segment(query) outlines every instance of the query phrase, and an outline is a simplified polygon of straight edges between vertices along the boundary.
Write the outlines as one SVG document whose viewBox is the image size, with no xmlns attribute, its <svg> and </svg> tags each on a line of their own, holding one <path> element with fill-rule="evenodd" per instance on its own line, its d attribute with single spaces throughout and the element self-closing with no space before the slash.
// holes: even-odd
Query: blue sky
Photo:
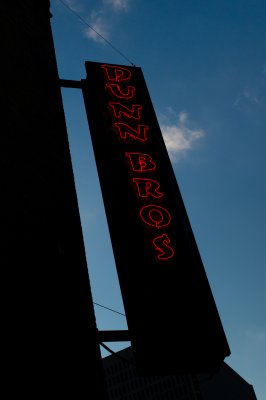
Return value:
<svg viewBox="0 0 266 400">
<path fill-rule="evenodd" d="M 265 238 L 266 218 L 266 16 L 266 2 L 258 0 L 98 0 L 64 0 L 67 5 L 124 55 L 125 59 L 58 0 L 51 0 L 52 24 L 59 74 L 61 78 L 78 80 L 86 78 L 84 61 L 94 61 L 129 65 L 128 60 L 142 68 L 151 97 L 168 149 L 190 221 L 232 353 L 225 361 L 253 386 L 259 400 L 266 399 L 266 242 Z M 64 104 L 88 265 L 94 302 L 124 313 L 103 206 L 82 96 L 79 89 L 62 89 Z M 125 317 L 95 305 L 98 329 L 126 329 Z M 108 344 L 114 350 L 121 349 L 129 343 Z"/>
</svg>

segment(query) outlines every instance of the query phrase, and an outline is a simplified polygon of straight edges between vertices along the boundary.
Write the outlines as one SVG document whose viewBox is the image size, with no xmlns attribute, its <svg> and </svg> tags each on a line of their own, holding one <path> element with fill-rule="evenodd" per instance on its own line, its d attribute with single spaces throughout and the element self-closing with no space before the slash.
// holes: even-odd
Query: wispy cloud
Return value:
<svg viewBox="0 0 266 400">
<path fill-rule="evenodd" d="M 266 343 L 266 331 L 264 330 L 253 330 L 249 329 L 245 331 L 245 336 L 249 339 L 258 343 Z"/>
<path fill-rule="evenodd" d="M 245 102 L 246 103 L 252 103 L 259 104 L 259 101 L 257 96 L 249 90 L 245 89 L 236 99 L 234 102 L 234 106 L 236 107 L 239 106 Z"/>
<path fill-rule="evenodd" d="M 110 27 L 105 18 L 102 14 L 101 12 L 93 11 L 92 12 L 90 18 L 90 24 L 93 29 L 87 27 L 84 31 L 85 36 L 89 39 L 94 40 L 92 41 L 102 42 L 103 40 L 101 36 L 108 40 L 110 37 Z"/>
<path fill-rule="evenodd" d="M 129 0 L 104 0 L 104 4 L 108 6 L 108 5 L 112 7 L 114 10 L 119 11 L 127 11 L 129 8 Z"/>
<path fill-rule="evenodd" d="M 173 162 L 177 161 L 188 151 L 192 149 L 194 145 L 197 141 L 205 136 L 205 132 L 201 129 L 195 129 L 189 127 L 188 113 L 184 112 L 180 112 L 177 117 L 177 123 L 168 123 L 167 120 L 168 119 L 165 115 L 160 118 L 163 122 L 160 125 L 166 146 L 170 157 Z M 175 113 L 174 111 L 170 106 L 167 111 L 174 116 Z"/>
<path fill-rule="evenodd" d="M 79 2 L 78 0 L 64 0 L 64 3 L 72 10 L 76 12 L 78 12 L 82 11 L 82 7 Z"/>
<path fill-rule="evenodd" d="M 98 9 L 94 9 L 91 13 L 89 20 L 89 24 L 93 29 L 89 28 L 85 29 L 84 33 L 87 38 L 91 40 L 104 43 L 104 42 L 100 35 L 105 39 L 110 40 L 111 30 L 112 32 L 112 26 L 110 22 L 112 15 L 109 13 L 115 12 L 116 18 L 119 13 L 128 11 L 129 7 L 130 0 L 102 0 L 102 1 Z"/>
</svg>

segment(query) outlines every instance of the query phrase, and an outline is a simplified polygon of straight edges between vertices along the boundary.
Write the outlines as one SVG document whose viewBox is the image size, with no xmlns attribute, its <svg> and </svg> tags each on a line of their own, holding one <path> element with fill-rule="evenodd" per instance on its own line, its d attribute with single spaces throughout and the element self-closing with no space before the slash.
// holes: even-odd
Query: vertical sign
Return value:
<svg viewBox="0 0 266 400">
<path fill-rule="evenodd" d="M 230 352 L 192 231 L 147 88 L 140 68 L 91 62 L 86 62 L 87 78 L 82 81 L 83 93 L 103 198 L 117 270 L 135 357 L 139 369 L 145 373 L 209 372 L 217 368 Z"/>
</svg>

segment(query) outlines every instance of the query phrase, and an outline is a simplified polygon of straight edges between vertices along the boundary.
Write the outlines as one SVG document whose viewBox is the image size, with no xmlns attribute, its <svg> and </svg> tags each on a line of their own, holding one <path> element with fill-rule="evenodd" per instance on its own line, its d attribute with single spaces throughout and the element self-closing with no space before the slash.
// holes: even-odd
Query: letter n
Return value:
<svg viewBox="0 0 266 400">
<path fill-rule="evenodd" d="M 111 107 L 116 118 L 120 118 L 124 117 L 131 118 L 138 120 L 141 118 L 142 105 L 136 104 L 134 104 L 129 108 L 120 103 L 116 102 L 110 102 L 109 105 Z"/>
<path fill-rule="evenodd" d="M 126 124 L 122 123 L 115 123 L 114 125 L 118 130 L 121 139 L 126 139 L 129 137 L 135 140 L 138 140 L 144 142 L 147 140 L 147 133 L 149 129 L 150 128 L 146 125 L 138 125 L 137 129 L 135 129 Z"/>
</svg>

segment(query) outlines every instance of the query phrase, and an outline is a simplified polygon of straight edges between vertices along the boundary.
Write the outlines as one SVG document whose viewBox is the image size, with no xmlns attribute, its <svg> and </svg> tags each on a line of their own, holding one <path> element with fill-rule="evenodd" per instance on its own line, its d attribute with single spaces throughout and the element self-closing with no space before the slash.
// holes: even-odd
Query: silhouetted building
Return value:
<svg viewBox="0 0 266 400">
<path fill-rule="evenodd" d="M 253 387 L 242 378 L 230 367 L 224 362 L 219 371 L 214 376 L 204 375 L 193 375 L 189 374 L 185 375 L 151 376 L 140 376 L 137 371 L 134 362 L 131 346 L 118 352 L 117 355 L 111 355 L 103 359 L 103 362 L 108 390 L 109 400 L 256 400 L 256 396 Z M 154 350 L 156 355 L 156 348 Z"/>
<path fill-rule="evenodd" d="M 29 399 L 58 397 L 57 398 L 89 399 L 89 393 L 97 393 L 95 398 L 103 399 L 103 374 L 99 348 L 96 341 L 96 329 L 83 241 L 64 115 L 50 23 L 49 0 L 35 0 L 13 1 L 2 1 L 0 6 L 1 14 L 1 112 L 0 160 L 1 170 L 1 205 L 0 209 L 1 245 L 0 257 L 2 293 L 1 328 L 1 376 L 2 388 L 8 398 L 20 396 Z"/>
<path fill-rule="evenodd" d="M 204 400 L 209 400 L 213 399 L 218 400 L 256 400 L 256 397 L 253 386 L 245 381 L 242 377 L 227 364 L 223 363 L 221 368 L 218 373 L 214 375 L 210 380 L 205 377 L 200 377 L 200 383 L 201 391 Z"/>
</svg>

